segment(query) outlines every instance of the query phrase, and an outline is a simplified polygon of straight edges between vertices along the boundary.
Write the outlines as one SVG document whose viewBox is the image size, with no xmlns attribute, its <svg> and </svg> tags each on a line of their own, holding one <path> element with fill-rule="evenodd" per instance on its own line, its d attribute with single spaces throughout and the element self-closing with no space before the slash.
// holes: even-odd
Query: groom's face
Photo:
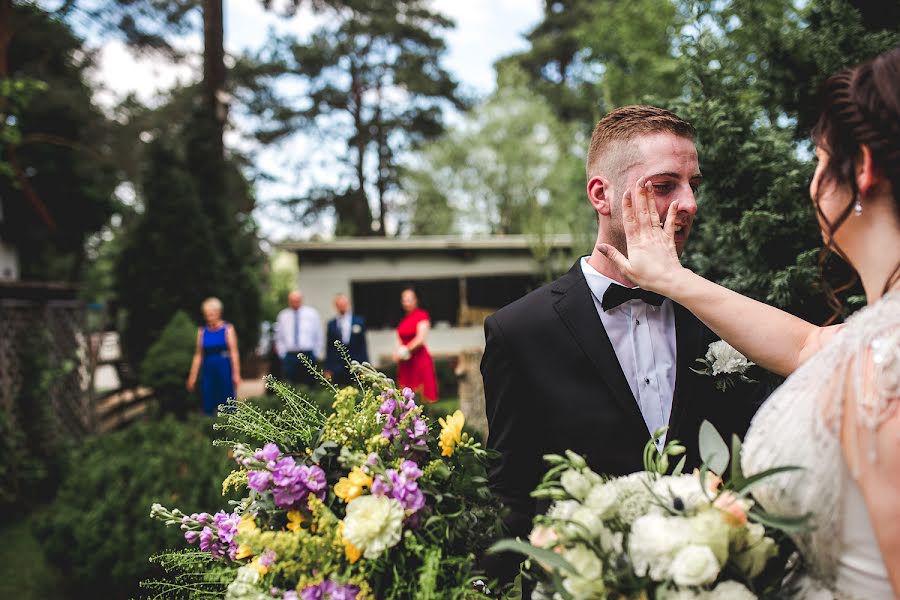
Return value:
<svg viewBox="0 0 900 600">
<path fill-rule="evenodd" d="M 680 255 L 689 236 L 697 208 L 695 194 L 701 179 L 697 152 L 692 139 L 665 132 L 661 132 L 634 138 L 623 147 L 617 173 L 613 174 L 608 234 L 609 243 L 625 254 L 626 246 L 622 215 L 622 199 L 626 190 L 633 190 L 639 178 L 646 176 L 653 185 L 657 211 L 663 221 L 667 218 L 670 205 L 676 203 L 677 207 L 675 241 L 677 251 Z"/>
</svg>

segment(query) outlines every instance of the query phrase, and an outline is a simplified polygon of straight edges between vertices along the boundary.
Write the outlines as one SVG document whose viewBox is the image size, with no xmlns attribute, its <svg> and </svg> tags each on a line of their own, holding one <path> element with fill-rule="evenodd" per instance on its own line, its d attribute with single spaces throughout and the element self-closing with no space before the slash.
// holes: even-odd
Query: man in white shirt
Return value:
<svg viewBox="0 0 900 600">
<path fill-rule="evenodd" d="M 324 343 L 322 327 L 319 314 L 314 308 L 303 305 L 303 296 L 299 289 L 290 292 L 288 296 L 288 306 L 279 313 L 276 322 L 276 334 L 275 341 L 276 351 L 282 362 L 284 377 L 292 383 L 311 385 L 315 383 L 315 379 L 297 355 L 301 354 L 314 364 L 321 356 Z"/>
</svg>

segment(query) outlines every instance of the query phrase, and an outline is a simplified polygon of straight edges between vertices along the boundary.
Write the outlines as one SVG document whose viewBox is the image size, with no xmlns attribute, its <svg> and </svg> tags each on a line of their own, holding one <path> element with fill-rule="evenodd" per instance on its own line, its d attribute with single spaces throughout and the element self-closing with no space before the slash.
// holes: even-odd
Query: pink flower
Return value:
<svg viewBox="0 0 900 600">
<path fill-rule="evenodd" d="M 751 501 L 746 499 L 737 497 L 733 492 L 725 490 L 714 501 L 713 506 L 722 511 L 725 515 L 726 521 L 733 526 L 742 526 L 746 524 L 748 520 L 747 514 L 752 505 Z"/>
</svg>

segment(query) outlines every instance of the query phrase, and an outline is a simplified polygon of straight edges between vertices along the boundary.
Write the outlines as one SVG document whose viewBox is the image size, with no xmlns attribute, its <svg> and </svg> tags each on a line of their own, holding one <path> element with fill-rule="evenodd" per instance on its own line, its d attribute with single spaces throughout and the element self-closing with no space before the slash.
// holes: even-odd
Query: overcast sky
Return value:
<svg viewBox="0 0 900 600">
<path fill-rule="evenodd" d="M 456 28 L 447 33 L 448 52 L 444 64 L 457 78 L 467 95 L 487 95 L 494 87 L 493 62 L 503 56 L 526 47 L 523 35 L 540 20 L 542 0 L 434 0 L 434 8 L 456 21 Z M 94 77 L 105 89 L 97 93 L 97 99 L 102 105 L 111 106 L 127 93 L 134 92 L 144 101 L 153 104 L 160 91 L 179 83 L 188 83 L 199 76 L 199 63 L 195 57 L 178 66 L 164 59 L 136 58 L 129 53 L 119 41 L 96 42 L 100 46 L 99 65 Z M 226 50 L 233 55 L 258 49 L 273 31 L 304 36 L 314 29 L 320 18 L 303 11 L 290 21 L 262 10 L 259 0 L 224 0 Z M 257 192 L 261 201 L 295 193 L 314 177 L 321 166 L 308 166 L 302 178 L 290 157 L 304 153 L 304 140 L 295 140 L 290 147 L 267 150 L 258 154 L 257 162 L 264 169 L 277 177 L 278 181 L 258 183 Z M 307 236 L 314 232 L 296 230 L 266 211 L 258 211 L 256 215 L 265 235 L 274 240 Z M 181 41 L 185 48 L 199 51 L 203 44 L 198 35 Z M 48 0 L 41 3 L 52 7 L 56 2 Z"/>
</svg>

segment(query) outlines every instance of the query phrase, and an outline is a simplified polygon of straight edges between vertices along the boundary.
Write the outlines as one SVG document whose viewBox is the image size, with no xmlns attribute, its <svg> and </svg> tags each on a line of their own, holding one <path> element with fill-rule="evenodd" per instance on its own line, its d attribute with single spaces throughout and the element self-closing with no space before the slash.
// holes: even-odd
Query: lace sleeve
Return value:
<svg viewBox="0 0 900 600">
<path fill-rule="evenodd" d="M 870 462 L 877 460 L 878 432 L 879 427 L 893 416 L 900 404 L 900 322 L 884 323 L 854 341 L 855 351 L 848 352 L 844 385 L 837 387 L 843 397 L 837 401 L 839 422 L 843 421 L 843 445 L 854 475 L 859 475 L 859 457 L 864 454 Z"/>
</svg>

